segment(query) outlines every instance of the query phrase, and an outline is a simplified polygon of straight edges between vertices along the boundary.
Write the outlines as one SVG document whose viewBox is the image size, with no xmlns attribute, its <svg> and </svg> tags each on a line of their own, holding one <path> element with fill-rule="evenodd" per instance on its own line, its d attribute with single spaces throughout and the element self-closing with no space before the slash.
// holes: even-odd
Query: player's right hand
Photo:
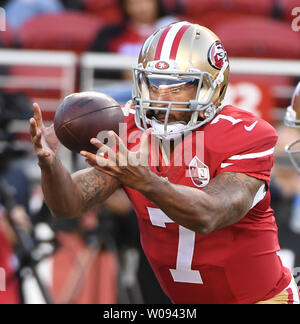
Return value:
<svg viewBox="0 0 300 324">
<path fill-rule="evenodd" d="M 34 110 L 34 116 L 30 120 L 30 128 L 31 140 L 38 157 L 40 166 L 50 166 L 54 160 L 59 145 L 59 141 L 56 136 L 53 124 L 49 127 L 45 127 L 42 117 L 41 110 L 38 104 L 34 102 L 33 106 Z"/>
</svg>

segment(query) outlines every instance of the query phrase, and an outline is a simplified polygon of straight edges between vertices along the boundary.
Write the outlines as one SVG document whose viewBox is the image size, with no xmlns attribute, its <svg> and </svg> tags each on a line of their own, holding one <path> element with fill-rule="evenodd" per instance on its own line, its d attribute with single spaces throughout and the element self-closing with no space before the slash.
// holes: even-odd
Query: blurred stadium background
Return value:
<svg viewBox="0 0 300 324">
<path fill-rule="evenodd" d="M 50 124 L 61 100 L 70 93 L 88 90 L 94 90 L 107 93 L 123 104 L 131 97 L 130 68 L 136 64 L 138 52 L 143 41 L 158 27 L 177 20 L 187 20 L 208 27 L 220 37 L 230 57 L 231 69 L 230 86 L 225 100 L 244 109 L 248 109 L 272 124 L 287 141 L 297 133 L 287 133 L 282 126 L 282 120 L 295 86 L 300 79 L 300 0 L 133 0 L 11 0 L 0 1 L 0 5 L 5 9 L 6 31 L 0 31 L 0 148 L 0 198 L 2 209 L 0 240 L 6 241 L 7 249 L 0 247 L 0 267 L 6 269 L 7 292 L 0 292 L 0 303 L 46 303 L 170 303 L 158 286 L 139 247 L 136 223 L 131 207 L 121 191 L 105 207 L 90 212 L 79 221 L 58 222 L 51 218 L 43 200 L 40 184 L 40 173 L 35 156 L 30 144 L 28 120 L 32 113 L 32 102 L 38 102 L 42 109 L 45 122 Z M 280 237 L 285 262 L 295 272 L 300 263 L 300 178 L 292 169 L 283 150 L 279 148 L 272 187 L 274 194 L 273 207 L 278 218 Z M 61 148 L 59 154 L 67 170 L 74 171 L 85 166 L 80 158 Z"/>
</svg>

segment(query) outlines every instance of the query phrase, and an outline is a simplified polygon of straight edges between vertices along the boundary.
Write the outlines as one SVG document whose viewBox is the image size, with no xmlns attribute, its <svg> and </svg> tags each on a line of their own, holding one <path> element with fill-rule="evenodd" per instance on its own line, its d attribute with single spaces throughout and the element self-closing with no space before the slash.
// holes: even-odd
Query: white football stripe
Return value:
<svg viewBox="0 0 300 324">
<path fill-rule="evenodd" d="M 169 60 L 172 47 L 173 43 L 178 32 L 181 28 L 182 26 L 187 25 L 187 22 L 180 22 L 182 23 L 178 23 L 171 27 L 171 28 L 167 34 L 165 39 L 164 42 L 162 49 L 160 60 L 166 61 Z"/>
<path fill-rule="evenodd" d="M 273 148 L 263 152 L 255 153 L 251 153 L 243 155 L 236 155 L 229 158 L 227 159 L 230 160 L 238 160 L 249 159 L 253 159 L 266 156 L 271 155 L 274 153 L 275 147 Z"/>
</svg>

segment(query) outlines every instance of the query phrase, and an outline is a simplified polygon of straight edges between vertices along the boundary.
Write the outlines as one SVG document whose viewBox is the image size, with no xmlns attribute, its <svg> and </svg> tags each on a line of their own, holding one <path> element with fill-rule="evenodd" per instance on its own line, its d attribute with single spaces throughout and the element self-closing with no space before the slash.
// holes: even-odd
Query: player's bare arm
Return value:
<svg viewBox="0 0 300 324">
<path fill-rule="evenodd" d="M 46 128 L 43 123 L 40 107 L 34 103 L 34 117 L 30 119 L 30 132 L 33 145 L 38 157 L 41 170 L 42 180 L 42 188 L 45 196 L 45 200 L 53 215 L 58 218 L 73 218 L 80 217 L 84 211 L 91 207 L 95 204 L 102 201 L 115 191 L 119 184 L 117 180 L 94 169 L 88 169 L 80 171 L 72 176 L 63 166 L 56 155 L 58 144 L 58 140 L 55 135 L 53 126 Z"/>
<path fill-rule="evenodd" d="M 248 213 L 252 206 L 255 197 L 260 188 L 266 185 L 264 181 L 255 178 L 243 173 L 229 172 L 225 172 L 211 180 L 213 181 L 202 190 L 202 192 L 207 194 L 214 203 L 218 202 L 217 205 L 220 210 L 220 216 L 212 219 L 213 227 L 217 229 L 237 222 Z"/>
<path fill-rule="evenodd" d="M 220 174 L 216 177 L 201 191 L 195 188 L 177 185 L 168 182 L 162 181 L 159 177 L 153 178 L 153 184 L 147 187 L 143 193 L 161 209 L 172 219 L 176 222 L 192 230 L 202 234 L 206 234 L 212 231 L 232 224 L 237 222 L 248 213 L 251 208 L 255 195 L 264 182 L 241 173 L 228 172 Z"/>
<path fill-rule="evenodd" d="M 153 202 L 170 218 L 177 223 L 198 233 L 206 234 L 212 231 L 235 223 L 245 216 L 251 208 L 255 195 L 264 182 L 241 173 L 230 173 L 223 173 L 216 177 L 201 191 L 198 189 L 180 185 L 173 184 L 163 180 L 156 175 L 151 176 L 151 182 L 149 182 L 140 190 L 147 198 Z"/>
<path fill-rule="evenodd" d="M 73 174 L 72 178 L 78 190 L 79 190 L 81 203 L 82 208 L 81 213 L 95 206 L 99 205 L 103 202 L 109 197 L 119 188 L 120 188 L 121 184 L 118 180 L 108 175 L 93 168 L 88 168 L 90 169 L 81 170 Z"/>
<path fill-rule="evenodd" d="M 122 141 L 117 135 L 112 133 L 118 144 L 119 150 L 118 154 L 114 153 L 111 149 L 96 139 L 92 139 L 92 143 L 96 146 L 104 153 L 114 158 L 117 163 L 114 164 L 112 160 L 87 152 L 81 154 L 87 158 L 87 162 L 97 170 L 101 171 L 119 180 L 124 186 L 128 186 L 141 192 L 145 196 L 159 207 L 167 216 L 177 223 L 196 232 L 204 234 L 208 233 L 216 229 L 235 223 L 248 213 L 251 208 L 256 194 L 264 182 L 257 179 L 241 173 L 223 173 L 213 179 L 202 192 L 198 189 L 171 183 L 151 172 L 147 166 L 143 165 L 133 166 L 132 161 L 132 155 L 138 154 L 143 161 L 148 161 L 148 142 L 150 131 L 146 131 L 141 138 L 141 147 L 139 152 L 135 153 L 127 151 L 125 156 L 126 147 Z M 127 164 L 122 160 L 127 158 Z M 119 166 L 121 161 L 123 166 Z"/>
</svg>

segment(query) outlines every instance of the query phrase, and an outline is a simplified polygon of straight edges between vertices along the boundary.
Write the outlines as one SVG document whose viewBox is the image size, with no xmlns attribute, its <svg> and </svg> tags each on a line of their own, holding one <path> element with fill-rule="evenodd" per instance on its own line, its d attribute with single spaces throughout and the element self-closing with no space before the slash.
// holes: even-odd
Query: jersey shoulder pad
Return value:
<svg viewBox="0 0 300 324">
<path fill-rule="evenodd" d="M 225 106 L 221 111 L 210 123 L 207 134 L 214 139 L 215 144 L 220 144 L 220 148 L 227 151 L 233 150 L 238 151 L 248 150 L 252 147 L 266 146 L 274 147 L 277 141 L 277 134 L 273 126 L 264 120 L 249 112 L 233 106 Z"/>
</svg>

